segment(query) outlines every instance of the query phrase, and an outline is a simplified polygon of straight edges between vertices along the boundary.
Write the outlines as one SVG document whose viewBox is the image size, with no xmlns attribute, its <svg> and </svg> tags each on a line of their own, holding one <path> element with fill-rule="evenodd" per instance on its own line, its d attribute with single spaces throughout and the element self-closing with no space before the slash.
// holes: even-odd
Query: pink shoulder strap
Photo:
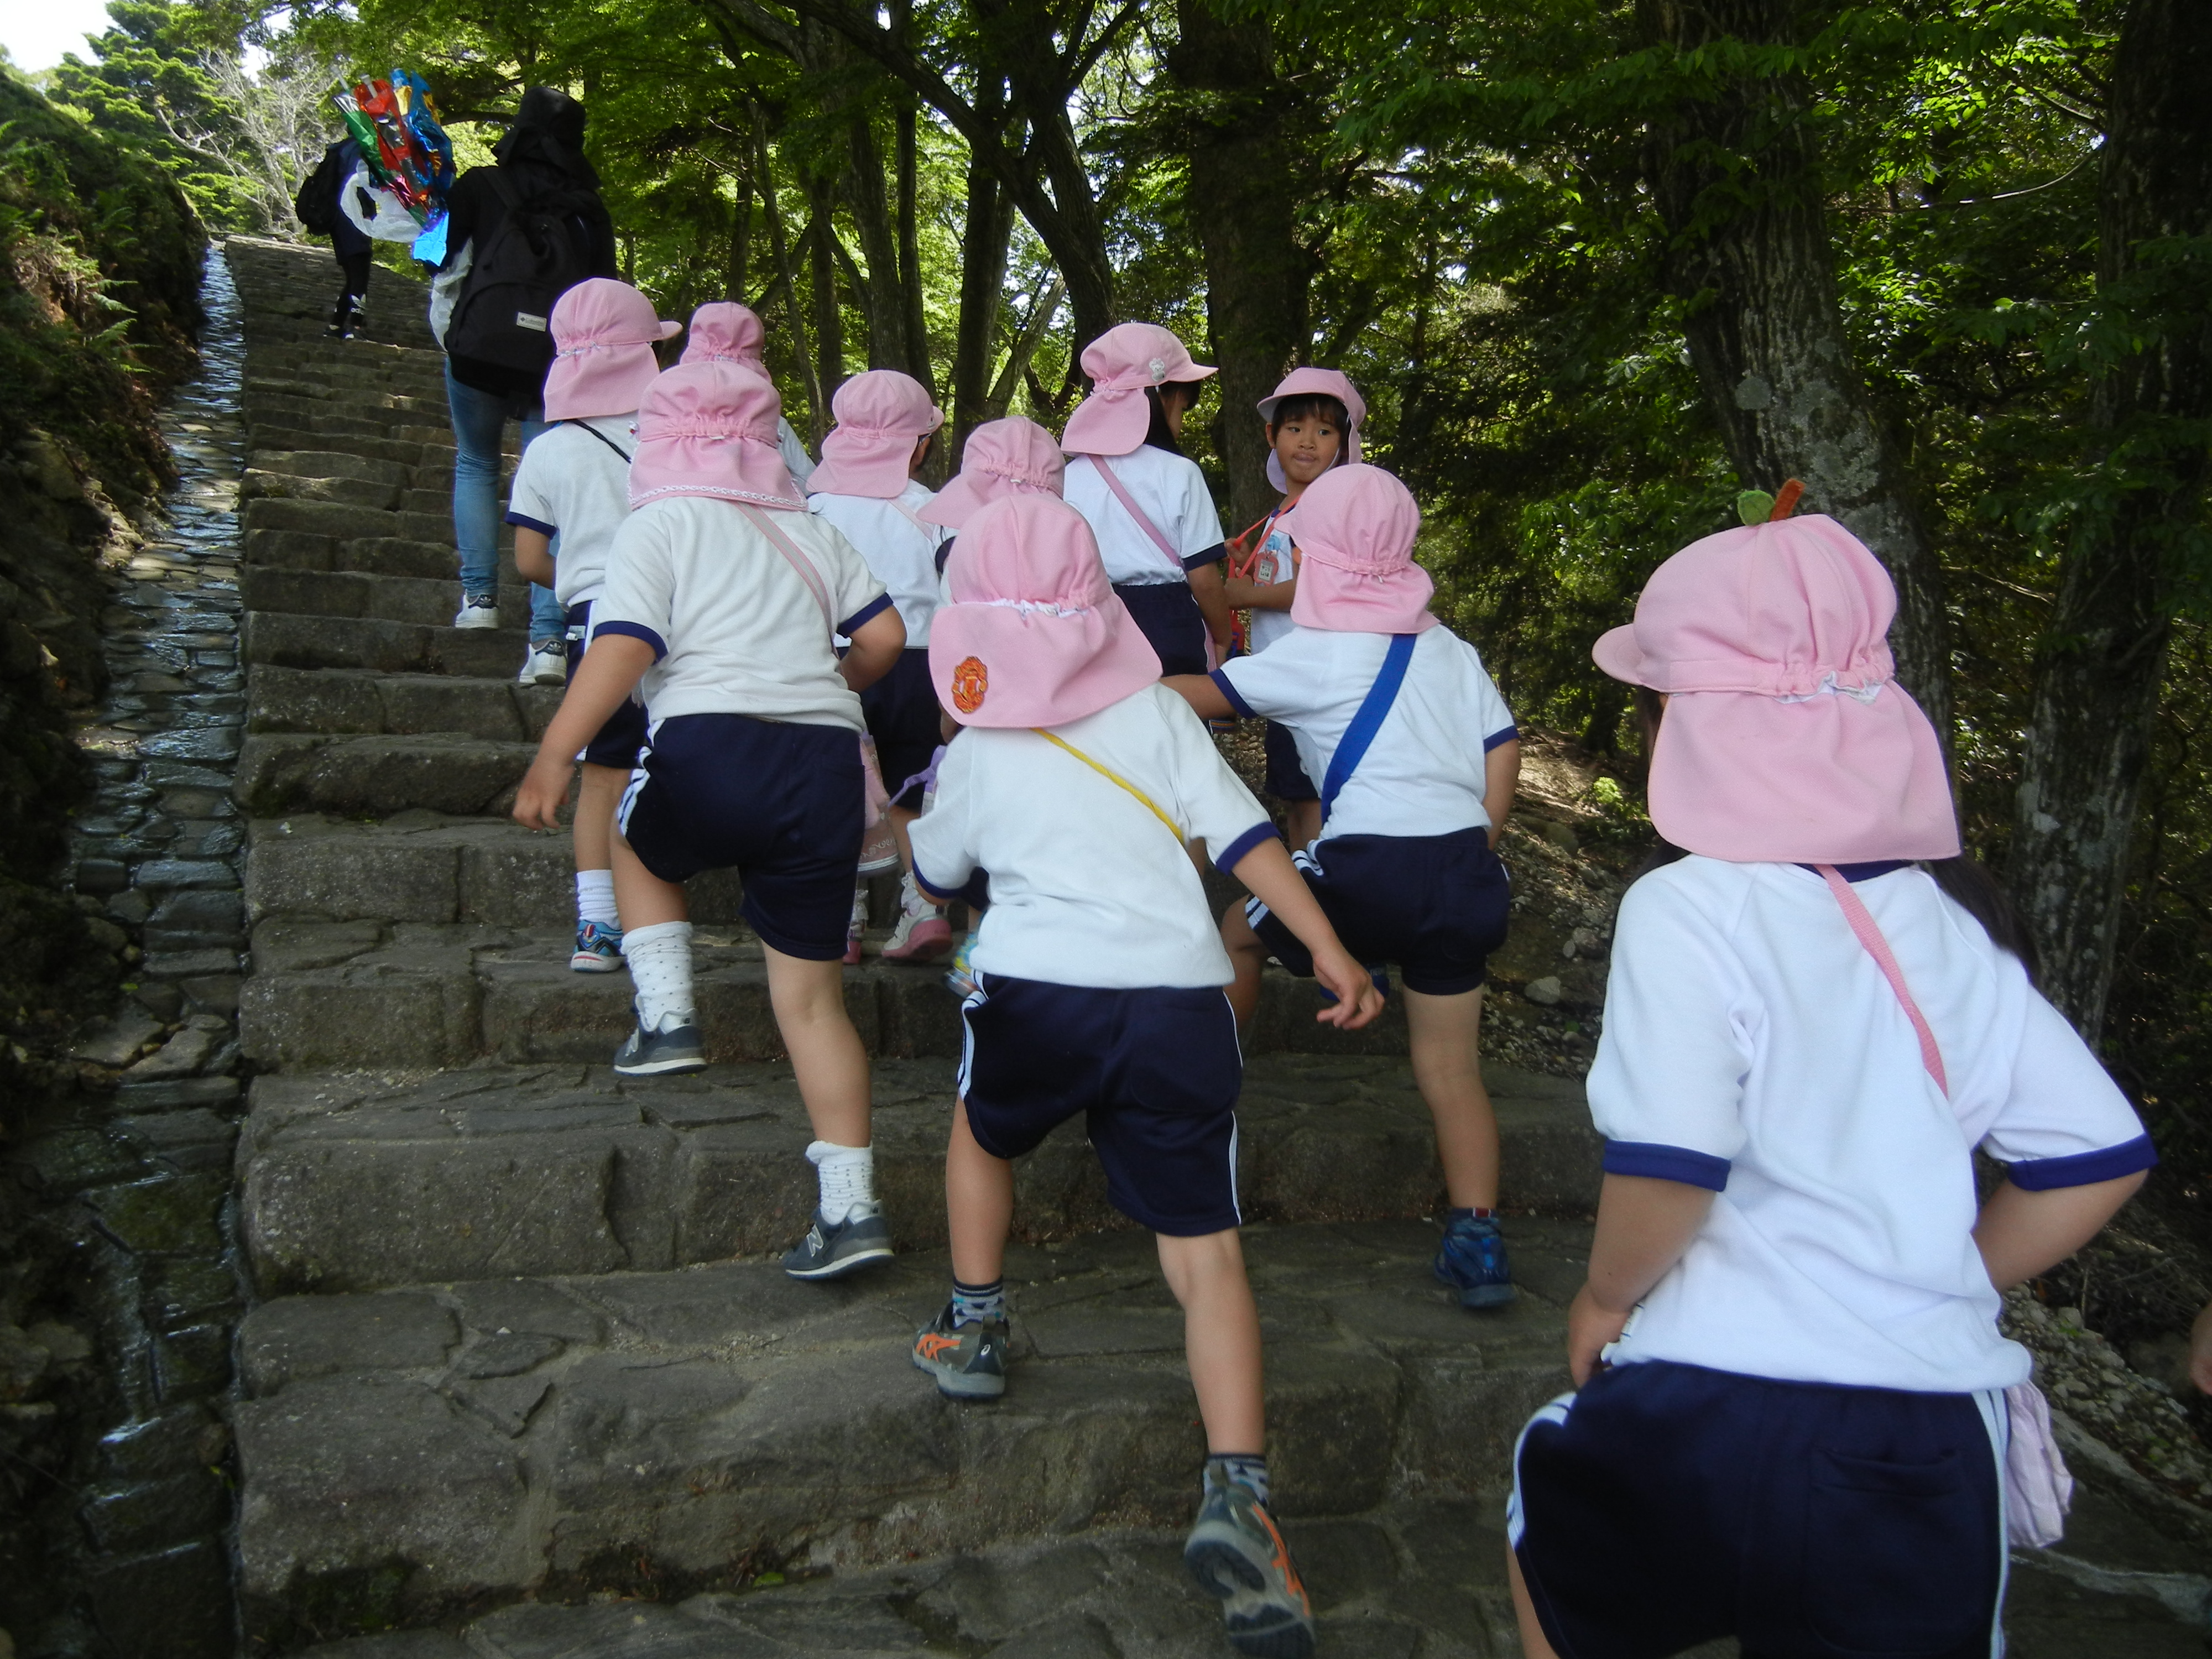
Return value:
<svg viewBox="0 0 2212 1659">
<path fill-rule="evenodd" d="M 781 530 L 775 526 L 762 509 L 750 503 L 734 503 L 774 545 L 806 586 L 822 611 L 826 625 L 834 635 L 836 629 L 833 604 L 822 577 L 811 559 Z"/>
<path fill-rule="evenodd" d="M 1914 999 L 1891 950 L 1865 905 L 1835 866 L 1823 865 L 1816 866 L 1840 906 L 1855 936 L 1882 972 L 1917 1034 L 1924 1067 L 1948 1098 L 1948 1079 L 1942 1055 L 1930 1026 Z"/>
<path fill-rule="evenodd" d="M 1092 454 L 1086 457 L 1097 469 L 1115 497 L 1180 575 L 1185 574 L 1182 558 L 1163 532 L 1142 509 L 1103 456 Z"/>
</svg>

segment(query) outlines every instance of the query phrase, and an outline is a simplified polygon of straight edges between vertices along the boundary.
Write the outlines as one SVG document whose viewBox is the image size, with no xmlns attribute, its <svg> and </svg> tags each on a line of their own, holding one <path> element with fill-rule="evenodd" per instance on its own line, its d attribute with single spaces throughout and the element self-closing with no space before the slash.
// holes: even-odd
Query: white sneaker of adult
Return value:
<svg viewBox="0 0 2212 1659">
<path fill-rule="evenodd" d="M 554 640 L 538 643 L 532 647 L 518 677 L 520 684 L 557 686 L 565 683 L 567 655 L 564 641 Z"/>
<path fill-rule="evenodd" d="M 453 620 L 453 626 L 457 629 L 495 629 L 499 625 L 499 612 L 495 596 L 465 594 L 462 605 Z"/>
</svg>

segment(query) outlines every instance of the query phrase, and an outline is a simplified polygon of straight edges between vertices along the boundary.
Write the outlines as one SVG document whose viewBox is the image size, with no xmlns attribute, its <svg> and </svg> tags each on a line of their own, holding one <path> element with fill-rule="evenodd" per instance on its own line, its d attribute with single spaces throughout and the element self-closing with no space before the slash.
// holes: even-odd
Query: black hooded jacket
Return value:
<svg viewBox="0 0 2212 1659">
<path fill-rule="evenodd" d="M 458 179 L 449 195 L 446 264 L 449 266 L 472 241 L 489 238 L 506 216 L 507 207 L 492 179 L 504 171 L 518 198 L 526 202 L 559 193 L 585 222 L 592 240 L 590 258 L 593 276 L 617 276 L 617 254 L 611 217 L 599 195 L 598 176 L 581 150 L 586 114 L 584 106 L 557 88 L 534 86 L 524 93 L 515 121 L 495 147 L 495 167 L 473 167 Z M 454 356 L 450 361 L 455 380 L 475 389 L 526 403 L 542 397 L 543 375 L 532 379 L 504 366 Z"/>
</svg>

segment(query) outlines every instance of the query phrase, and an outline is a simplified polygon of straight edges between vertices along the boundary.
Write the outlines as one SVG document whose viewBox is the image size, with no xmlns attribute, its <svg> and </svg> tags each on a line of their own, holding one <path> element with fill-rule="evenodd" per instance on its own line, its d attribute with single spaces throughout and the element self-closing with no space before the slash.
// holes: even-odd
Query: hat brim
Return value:
<svg viewBox="0 0 2212 1659">
<path fill-rule="evenodd" d="M 1103 601 L 1079 615 L 1055 615 L 1005 605 L 956 603 L 940 607 L 932 618 L 928 650 L 932 683 L 941 705 L 963 724 L 991 728 L 1054 727 L 1094 714 L 1159 680 L 1161 660 L 1119 598 L 1109 592 Z"/>
<path fill-rule="evenodd" d="M 650 343 L 633 341 L 608 352 L 556 357 L 546 374 L 542 397 L 544 416 L 549 422 L 629 414 L 638 410 L 647 389 L 661 371 Z"/>
<path fill-rule="evenodd" d="M 809 494 L 834 494 L 885 500 L 897 499 L 910 482 L 913 449 L 927 434 L 905 434 L 882 433 L 857 434 L 842 428 L 833 430 L 823 443 L 823 459 L 807 481 Z"/>
<path fill-rule="evenodd" d="M 1632 684 L 1645 684 L 1643 652 L 1637 641 L 1633 623 L 1610 629 L 1595 641 L 1591 653 L 1594 662 L 1607 676 Z"/>
<path fill-rule="evenodd" d="M 1332 631 L 1387 633 L 1423 632 L 1437 623 L 1426 606 L 1434 593 L 1434 580 L 1421 566 L 1409 562 L 1395 570 L 1379 574 L 1352 572 L 1308 556 L 1301 563 L 1290 613 L 1292 622 L 1298 626 Z"/>
</svg>

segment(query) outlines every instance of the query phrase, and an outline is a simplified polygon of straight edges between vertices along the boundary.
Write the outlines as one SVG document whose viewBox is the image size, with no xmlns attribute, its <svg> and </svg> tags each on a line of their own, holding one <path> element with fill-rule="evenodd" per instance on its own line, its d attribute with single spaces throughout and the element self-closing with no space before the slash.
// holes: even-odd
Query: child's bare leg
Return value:
<svg viewBox="0 0 2212 1659">
<path fill-rule="evenodd" d="M 773 1011 L 817 1139 L 848 1148 L 864 1148 L 870 1145 L 870 1072 L 867 1056 L 845 1006 L 842 963 L 836 960 L 815 961 L 787 955 L 763 944 Z"/>
<path fill-rule="evenodd" d="M 1479 1048 L 1483 991 L 1478 989 L 1443 997 L 1405 989 L 1412 1063 L 1417 1085 L 1431 1111 L 1450 1203 L 1455 1208 L 1493 1209 L 1498 1199 L 1499 1161 L 1498 1139 L 1494 1110 L 1481 1077 Z"/>
<path fill-rule="evenodd" d="M 1187 1356 L 1211 1453 L 1257 1455 L 1264 1449 L 1261 1342 L 1256 1308 L 1244 1270 L 1238 1233 L 1234 1229 L 1194 1237 L 1157 1236 L 1163 1273 L 1185 1313 Z"/>
<path fill-rule="evenodd" d="M 1294 851 L 1310 847 L 1319 836 L 1322 824 L 1322 807 L 1319 799 L 1310 799 L 1285 803 L 1285 817 L 1291 836 L 1291 846 Z"/>
<path fill-rule="evenodd" d="M 914 869 L 914 863 L 910 841 L 910 828 L 921 815 L 915 810 L 892 804 L 885 809 L 903 868 L 909 872 Z"/>
<path fill-rule="evenodd" d="M 1262 972 L 1268 955 L 1267 948 L 1249 925 L 1242 903 L 1231 906 L 1223 915 L 1220 925 L 1221 939 L 1230 956 L 1235 977 L 1225 991 L 1241 1032 L 1249 1024 L 1260 1000 Z"/>
<path fill-rule="evenodd" d="M 580 871 L 611 869 L 611 851 L 616 812 L 630 774 L 625 769 L 582 763 L 572 833 L 575 867 Z"/>
<path fill-rule="evenodd" d="M 1013 1175 L 1011 1163 L 986 1152 L 973 1138 L 963 1102 L 957 1101 L 946 1163 L 945 1183 L 952 1267 L 955 1279 L 964 1285 L 994 1285 L 1002 1279 L 1005 1249 L 1013 1208 Z"/>
<path fill-rule="evenodd" d="M 1515 1552 L 1509 1544 L 1506 1553 L 1510 1583 L 1525 1659 L 1557 1659 L 1555 1652 L 1546 1638 L 1537 1618 Z"/>
<path fill-rule="evenodd" d="M 632 931 L 652 926 L 689 920 L 684 890 L 681 884 L 665 881 L 648 872 L 623 838 L 609 827 L 609 854 L 614 875 L 617 901 L 626 930 Z"/>
</svg>

